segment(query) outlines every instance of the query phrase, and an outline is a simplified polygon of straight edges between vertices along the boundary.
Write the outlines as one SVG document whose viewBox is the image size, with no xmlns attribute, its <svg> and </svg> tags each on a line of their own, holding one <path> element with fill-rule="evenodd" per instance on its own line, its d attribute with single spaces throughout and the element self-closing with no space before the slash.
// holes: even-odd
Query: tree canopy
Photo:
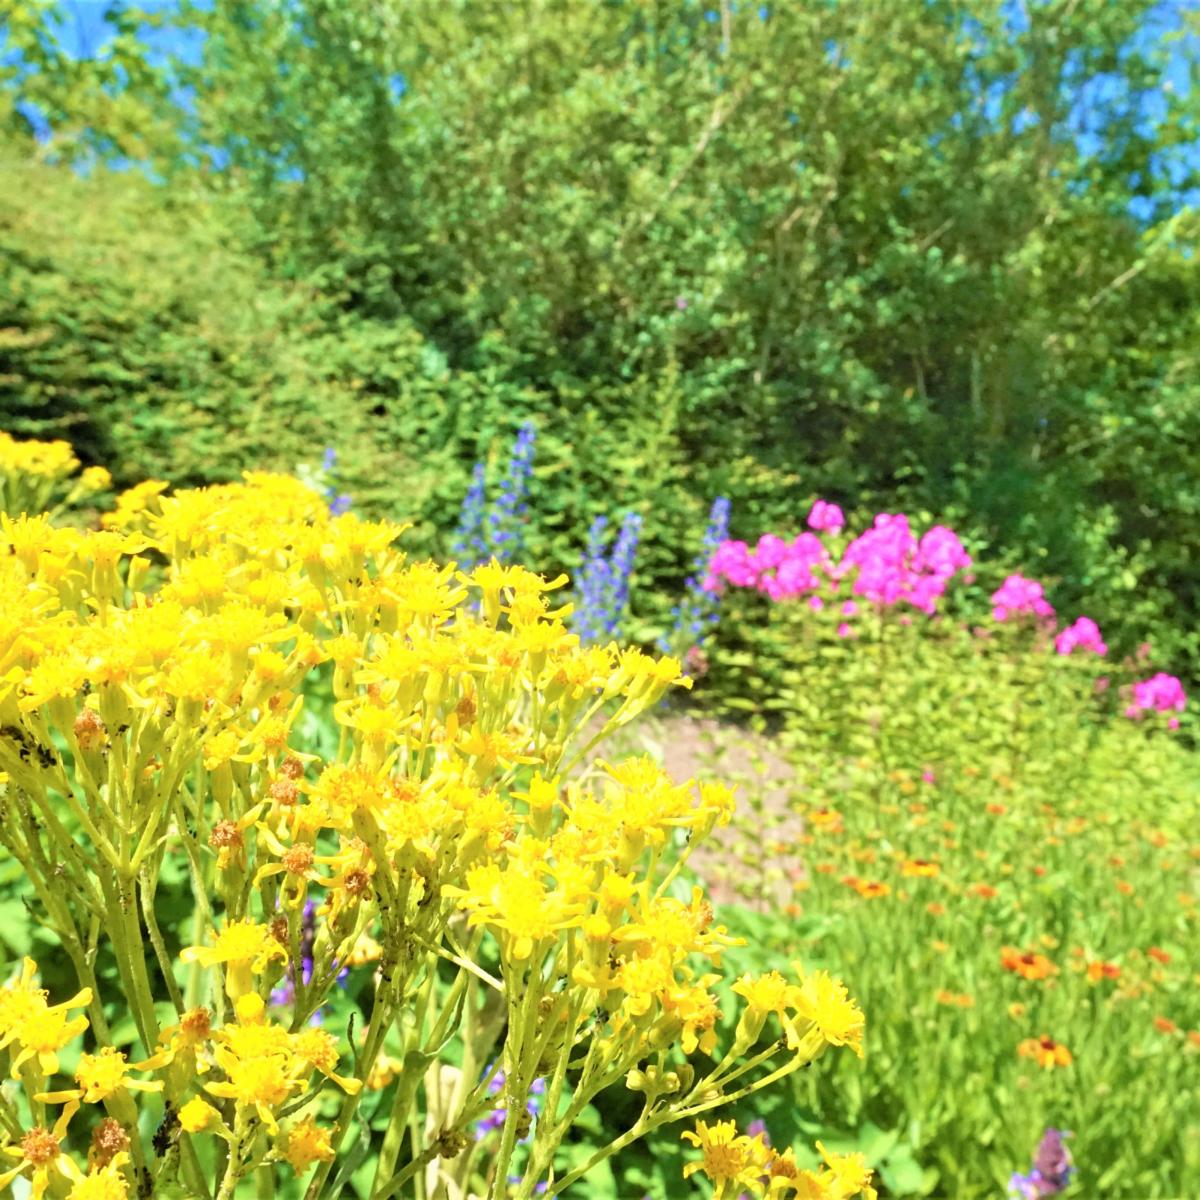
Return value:
<svg viewBox="0 0 1200 1200">
<path fill-rule="evenodd" d="M 25 163 L 0 182 L 0 234 L 17 250 L 0 270 L 0 405 L 21 418 L 113 438 L 113 430 L 243 427 L 247 410 L 315 437 L 341 429 L 350 481 L 371 502 L 420 517 L 432 545 L 450 527 L 473 460 L 529 418 L 544 429 L 534 542 L 548 566 L 571 565 L 590 514 L 623 502 L 647 517 L 644 580 L 665 597 L 687 567 L 686 545 L 718 491 L 733 497 L 735 533 L 794 526 L 813 491 L 852 505 L 910 504 L 950 516 L 1134 631 L 1155 623 L 1167 648 L 1190 650 L 1200 587 L 1194 544 L 1200 458 L 1197 95 L 1193 87 L 1196 17 L 1149 0 L 852 0 L 760 5 L 719 0 L 228 0 L 113 13 L 114 39 L 96 60 L 73 59 L 47 31 L 50 4 L 19 1 L 7 21 L 3 93 L 8 158 Z M 264 439 L 235 439 L 222 457 L 204 441 L 154 450 L 132 432 L 121 441 L 123 462 L 195 479 L 244 466 Z M 46 246 L 30 251 L 33 214 L 74 204 L 97 217 L 61 223 Z M 159 258 L 144 256 L 150 229 L 164 230 Z M 188 342 L 188 370 L 162 323 Z M 110 197 L 138 193 L 136 219 Z M 293 453 L 297 437 L 265 450 Z"/>
</svg>

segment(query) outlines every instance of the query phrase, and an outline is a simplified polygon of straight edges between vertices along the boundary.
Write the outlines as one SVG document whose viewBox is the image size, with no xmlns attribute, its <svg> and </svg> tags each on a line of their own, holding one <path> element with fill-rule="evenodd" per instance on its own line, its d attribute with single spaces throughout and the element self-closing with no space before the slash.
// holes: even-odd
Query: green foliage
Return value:
<svg viewBox="0 0 1200 1200">
<path fill-rule="evenodd" d="M 731 495 L 736 535 L 792 531 L 814 492 L 858 506 L 926 508 L 975 531 L 1004 557 L 1061 584 L 1064 605 L 1090 598 L 1126 650 L 1151 633 L 1163 654 L 1195 662 L 1199 582 L 1189 541 L 1200 502 L 1196 218 L 1184 201 L 1196 177 L 1197 92 L 1162 88 L 1165 57 L 1187 47 L 1153 35 L 1153 1 L 1026 4 L 1022 23 L 998 0 L 956 4 L 918 0 L 760 6 L 537 0 L 527 6 L 447 0 L 184 4 L 144 19 L 199 35 L 200 60 L 148 63 L 135 9 L 117 6 L 121 34 L 95 64 L 71 62 L 45 35 L 43 2 L 18 4 L 7 35 L 38 70 L 6 70 L 5 103 L 36 103 L 56 132 L 42 153 L 63 162 L 144 161 L 160 185 L 140 190 L 95 168 L 86 181 L 46 180 L 61 227 L 35 244 L 42 307 L 28 297 L 29 224 L 8 231 L 18 264 L 6 287 L 4 324 L 22 347 L 0 414 L 15 427 L 53 390 L 56 416 L 138 469 L 191 482 L 253 464 L 316 456 L 335 441 L 358 505 L 416 519 L 418 547 L 443 548 L 474 458 L 499 453 L 523 419 L 541 431 L 530 550 L 544 568 L 574 567 L 591 515 L 633 506 L 646 520 L 634 613 L 648 638 L 666 621 L 712 496 Z M 114 251 L 102 299 L 77 286 L 97 244 Z M 111 220 L 123 193 L 136 191 L 137 219 Z M 26 345 L 54 327 L 53 349 Z"/>
<path fill-rule="evenodd" d="M 747 944 L 728 953 L 741 971 L 762 971 L 794 958 L 845 979 L 868 1013 L 865 1063 L 819 1064 L 803 1074 L 779 1113 L 753 1108 L 778 1134 L 858 1147 L 878 1165 L 887 1196 L 985 1198 L 1002 1194 L 1011 1172 L 1026 1170 L 1045 1127 L 1071 1129 L 1080 1196 L 1169 1197 L 1184 1193 L 1200 1162 L 1200 1110 L 1189 1082 L 1200 1046 L 1200 1016 L 1194 974 L 1200 942 L 1194 818 L 1197 794 L 1188 725 L 1172 735 L 1163 714 L 1126 718 L 1127 681 L 1151 673 L 1148 663 L 1057 656 L 1042 632 L 1013 623 L 977 629 L 948 618 L 860 615 L 852 638 L 837 637 L 838 610 L 814 612 L 803 602 L 756 615 L 791 652 L 767 663 L 779 673 L 763 687 L 776 727 L 770 739 L 724 730 L 713 737 L 705 769 L 739 785 L 739 814 L 722 856 L 696 865 L 733 900 L 719 915 Z M 1017 1051 L 1024 1041 L 1045 1034 L 1071 1051 L 1071 1065 L 1043 1070 Z M 1001 964 L 1005 946 L 1043 955 L 1051 964 L 1049 977 L 1026 979 Z M 748 686 L 753 672 L 717 657 L 708 686 L 724 671 Z M 660 734 L 663 743 L 688 735 L 676 724 Z"/>
</svg>

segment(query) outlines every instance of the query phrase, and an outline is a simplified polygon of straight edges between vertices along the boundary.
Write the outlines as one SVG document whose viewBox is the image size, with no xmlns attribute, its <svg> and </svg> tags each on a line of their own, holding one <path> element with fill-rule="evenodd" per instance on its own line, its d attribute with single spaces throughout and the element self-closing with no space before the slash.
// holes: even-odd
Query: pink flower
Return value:
<svg viewBox="0 0 1200 1200">
<path fill-rule="evenodd" d="M 841 579 L 850 576 L 853 594 L 877 604 L 891 606 L 902 602 L 932 616 L 950 578 L 971 562 L 955 533 L 943 526 L 933 527 L 918 543 L 904 514 L 882 514 L 876 516 L 873 526 L 850 543 L 835 566 L 821 538 L 812 532 L 803 532 L 789 542 L 774 534 L 762 534 L 753 550 L 743 542 L 728 540 L 716 548 L 703 587 L 716 593 L 726 585 L 756 589 L 776 601 L 808 595 L 811 609 L 817 610 L 837 597 Z M 808 522 L 814 530 L 841 529 L 845 519 L 837 506 L 820 500 L 815 503 Z M 852 616 L 859 610 L 854 600 L 842 601 L 842 616 Z"/>
<path fill-rule="evenodd" d="M 843 513 L 838 505 L 819 499 L 814 503 L 807 520 L 810 529 L 822 532 L 835 532 L 843 528 L 845 521 Z"/>
<path fill-rule="evenodd" d="M 1055 640 L 1055 647 L 1058 655 L 1069 655 L 1076 649 L 1090 651 L 1102 657 L 1107 654 L 1107 647 L 1102 639 L 1097 623 L 1085 616 L 1080 616 L 1072 625 L 1060 631 Z"/>
<path fill-rule="evenodd" d="M 710 560 L 707 577 L 704 583 L 705 591 L 720 591 L 723 581 L 739 587 L 748 587 L 756 585 L 757 577 L 748 546 L 743 541 L 727 540 L 719 545 Z"/>
<path fill-rule="evenodd" d="M 1180 723 L 1178 717 L 1172 717 L 1168 719 L 1167 728 L 1172 731 L 1178 730 Z"/>
<path fill-rule="evenodd" d="M 947 580 L 960 570 L 965 570 L 971 566 L 972 561 L 956 534 L 947 527 L 938 525 L 931 528 L 920 539 L 915 567 Z"/>
<path fill-rule="evenodd" d="M 786 559 L 789 546 L 782 538 L 772 534 L 765 534 L 760 537 L 753 555 L 755 565 L 760 571 L 765 569 L 776 568 Z"/>
<path fill-rule="evenodd" d="M 927 768 L 922 772 L 922 781 L 928 784 L 933 784 L 936 778 L 935 774 L 932 770 Z"/>
<path fill-rule="evenodd" d="M 1160 672 L 1149 679 L 1138 682 L 1133 685 L 1133 700 L 1130 708 L 1140 711 L 1153 710 L 1161 712 L 1173 711 L 1183 711 L 1186 704 L 1186 695 L 1180 680 L 1175 676 Z"/>
<path fill-rule="evenodd" d="M 847 623 L 843 622 L 837 628 L 837 636 L 840 638 L 847 638 L 853 636 L 853 631 L 851 626 Z"/>
<path fill-rule="evenodd" d="M 994 619 L 998 622 L 1005 622 L 1011 617 L 1031 616 L 1041 619 L 1054 618 L 1054 608 L 1045 600 L 1042 584 L 1013 573 L 1006 578 L 1001 586 L 991 597 Z"/>
<path fill-rule="evenodd" d="M 935 526 L 917 542 L 905 515 L 881 513 L 876 516 L 873 526 L 848 544 L 835 574 L 839 577 L 855 571 L 852 592 L 877 604 L 892 606 L 902 601 L 932 616 L 949 580 L 971 561 L 957 536 L 945 526 Z"/>
</svg>

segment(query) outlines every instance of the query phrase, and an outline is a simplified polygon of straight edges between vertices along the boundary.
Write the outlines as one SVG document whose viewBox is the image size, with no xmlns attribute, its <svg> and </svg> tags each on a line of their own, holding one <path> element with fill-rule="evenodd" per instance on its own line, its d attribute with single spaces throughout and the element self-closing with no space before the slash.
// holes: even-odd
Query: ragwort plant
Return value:
<svg viewBox="0 0 1200 1200">
<path fill-rule="evenodd" d="M 5 1184 L 21 1176 L 35 1197 L 111 1200 L 155 1194 L 229 1200 L 239 1194 L 443 1198 L 560 1195 L 628 1145 L 674 1122 L 696 1122 L 684 1136 L 702 1152 L 684 1173 L 703 1172 L 716 1196 L 874 1196 L 862 1157 L 828 1152 L 814 1170 L 712 1115 L 786 1078 L 835 1045 L 861 1052 L 863 1013 L 827 972 L 751 973 L 727 980 L 740 1003 L 731 1039 L 718 1045 L 720 956 L 735 943 L 683 875 L 692 850 L 732 813 L 732 793 L 720 784 L 675 784 L 646 758 L 601 764 L 586 778 L 576 768 L 597 743 L 686 682 L 677 662 L 611 646 L 581 647 L 550 603 L 557 581 L 493 561 L 470 571 L 409 560 L 395 546 L 401 526 L 330 513 L 322 495 L 287 477 L 252 473 L 244 483 L 176 493 L 153 481 L 122 495 L 97 531 L 55 526 L 45 515 L 0 514 L 0 789 L 0 846 L 23 874 L 44 950 L 17 963 L 0 993 L 0 1054 L 10 1079 L 0 1092 Z M 585 1109 L 611 1087 L 639 1097 L 637 1118 L 567 1170 L 558 1153 Z M 335 736 L 310 736 L 309 692 L 330 697 Z"/>
</svg>

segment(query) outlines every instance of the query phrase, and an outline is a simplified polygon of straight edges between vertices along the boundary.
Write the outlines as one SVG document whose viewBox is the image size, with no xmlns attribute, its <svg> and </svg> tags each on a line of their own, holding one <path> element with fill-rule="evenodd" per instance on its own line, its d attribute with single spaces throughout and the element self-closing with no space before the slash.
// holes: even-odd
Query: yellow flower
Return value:
<svg viewBox="0 0 1200 1200">
<path fill-rule="evenodd" d="M 233 1099 L 239 1107 L 254 1108 L 265 1125 L 273 1131 L 277 1128 L 275 1113 L 291 1096 L 297 1085 L 289 1057 L 284 1055 L 276 1055 L 243 1059 L 223 1048 L 216 1053 L 218 1063 L 226 1073 L 226 1081 L 206 1084 L 206 1089 L 211 1095 Z"/>
<path fill-rule="evenodd" d="M 112 474 L 105 468 L 101 466 L 92 466 L 84 470 L 80 477 L 80 482 L 83 488 L 90 492 L 104 491 L 112 485 Z"/>
<path fill-rule="evenodd" d="M 68 1099 L 80 1099 L 89 1104 L 101 1103 L 121 1090 L 162 1091 L 162 1081 L 141 1081 L 127 1078 L 127 1072 L 151 1070 L 163 1065 L 169 1059 L 165 1053 L 160 1053 L 141 1063 L 129 1065 L 124 1054 L 109 1046 L 105 1046 L 96 1054 L 82 1054 L 74 1076 L 79 1087 L 77 1091 L 53 1093 L 37 1097 L 44 1102 L 61 1103 Z"/>
<path fill-rule="evenodd" d="M 721 1014 L 715 998 L 707 988 L 720 977 L 712 974 L 704 976 L 697 984 L 670 988 L 662 996 L 663 1013 L 669 1018 L 684 1023 L 680 1044 L 685 1055 L 691 1055 L 698 1048 L 706 1054 L 712 1055 L 716 1045 L 715 1023 Z"/>
<path fill-rule="evenodd" d="M 865 1200 L 876 1200 L 877 1193 L 871 1183 L 873 1172 L 866 1165 L 864 1155 L 858 1153 L 838 1154 L 828 1151 L 819 1140 L 815 1145 L 828 1167 L 824 1177 L 830 1196 L 841 1200 L 861 1194 Z"/>
<path fill-rule="evenodd" d="M 356 1093 L 363 1087 L 360 1080 L 340 1076 L 334 1071 L 338 1063 L 337 1043 L 335 1038 L 323 1030 L 309 1027 L 292 1036 L 292 1053 L 302 1062 L 315 1069 L 349 1093 Z"/>
<path fill-rule="evenodd" d="M 320 1161 L 332 1161 L 334 1154 L 330 1131 L 319 1126 L 310 1118 L 306 1118 L 291 1129 L 287 1137 L 284 1156 L 298 1174 L 302 1174 L 314 1163 Z"/>
<path fill-rule="evenodd" d="M 253 987 L 252 974 L 263 972 L 274 958 L 286 962 L 287 952 L 274 938 L 269 927 L 248 920 L 225 925 L 211 947 L 195 946 L 185 948 L 179 953 L 182 962 L 198 962 L 205 967 L 225 964 L 225 989 L 228 996 L 235 1001 Z"/>
<path fill-rule="evenodd" d="M 684 1179 L 699 1171 L 703 1173 L 716 1185 L 716 1196 L 721 1197 L 729 1193 L 731 1187 L 751 1187 L 761 1191 L 760 1182 L 766 1170 L 770 1153 L 762 1139 L 738 1134 L 734 1120 L 719 1122 L 710 1127 L 702 1120 L 698 1120 L 695 1131 L 685 1131 L 681 1137 L 700 1149 L 703 1157 L 700 1161 L 688 1163 L 683 1169 Z"/>
<path fill-rule="evenodd" d="M 4 1153 L 20 1160 L 15 1167 L 0 1175 L 0 1193 L 4 1192 L 16 1177 L 32 1168 L 30 1200 L 40 1200 L 55 1181 L 53 1176 L 60 1176 L 71 1182 L 78 1182 L 82 1173 L 72 1159 L 62 1151 L 61 1144 L 66 1136 L 69 1123 L 79 1108 L 78 1102 L 72 1101 L 64 1109 L 51 1131 L 39 1126 L 31 1130 L 16 1144 L 5 1148 Z"/>
<path fill-rule="evenodd" d="M 8 1021 L 0 1024 L 0 1049 L 15 1042 L 20 1046 L 19 1052 L 13 1056 L 12 1077 L 17 1078 L 24 1063 L 36 1059 L 43 1076 L 54 1075 L 58 1070 L 58 1052 L 89 1026 L 88 1018 L 81 1016 L 68 1018 L 68 1010 L 85 1007 L 92 1002 L 91 989 L 84 989 L 66 1002 L 53 1006 L 47 1005 L 44 991 L 30 993 L 27 986 L 37 965 L 27 959 L 21 983 L 0 1007 L 0 1023 L 7 1015 Z"/>
<path fill-rule="evenodd" d="M 443 895 L 460 898 L 460 906 L 469 912 L 469 925 L 487 924 L 500 929 L 513 959 L 519 961 L 529 958 L 535 943 L 550 937 L 558 931 L 578 924 L 582 918 L 581 904 L 568 902 L 561 891 L 549 891 L 543 881 L 535 875 L 514 866 L 504 870 L 494 864 L 468 869 L 464 887 L 448 885 L 443 888 Z"/>
<path fill-rule="evenodd" d="M 121 1169 L 130 1157 L 123 1152 L 117 1154 L 105 1164 L 89 1171 L 86 1177 L 78 1180 L 68 1194 L 67 1200 L 128 1200 L 129 1195 L 127 1182 Z"/>
<path fill-rule="evenodd" d="M 773 970 L 766 975 L 756 978 L 749 975 L 742 976 L 733 986 L 732 991 L 746 999 L 748 1007 L 752 1012 L 764 1014 L 774 1013 L 782 1016 L 789 1005 L 789 1000 L 793 987 L 779 972 Z"/>
<path fill-rule="evenodd" d="M 848 1046 L 861 1058 L 865 1019 L 861 1009 L 848 995 L 846 987 L 823 970 L 818 970 L 806 976 L 802 973 L 802 981 L 793 996 L 792 1003 L 798 1020 L 809 1021 L 826 1044 L 834 1046 Z"/>
<path fill-rule="evenodd" d="M 200 1098 L 195 1097 L 182 1106 L 177 1113 L 180 1126 L 187 1134 L 194 1134 L 202 1131 L 209 1127 L 214 1121 L 220 1121 L 220 1115 L 217 1109 Z"/>
</svg>

